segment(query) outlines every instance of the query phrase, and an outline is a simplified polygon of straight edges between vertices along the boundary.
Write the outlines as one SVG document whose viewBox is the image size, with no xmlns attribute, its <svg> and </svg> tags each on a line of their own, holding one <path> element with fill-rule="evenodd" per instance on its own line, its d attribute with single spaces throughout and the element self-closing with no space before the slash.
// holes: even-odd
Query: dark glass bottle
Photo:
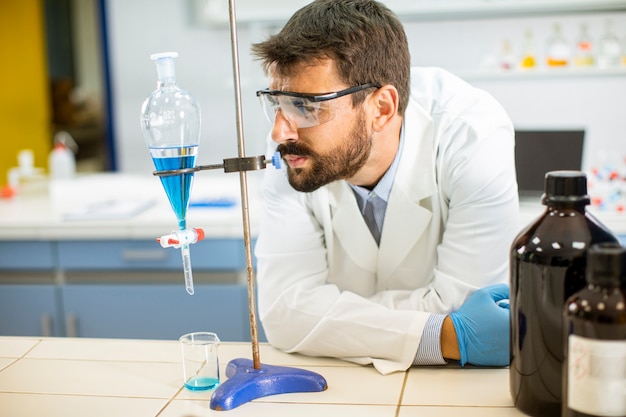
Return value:
<svg viewBox="0 0 626 417">
<path fill-rule="evenodd" d="M 578 171 L 555 171 L 545 174 L 545 188 L 541 203 L 548 207 L 537 220 L 521 231 L 511 246 L 510 258 L 511 346 L 510 389 L 515 406 L 523 412 L 535 417 L 556 416 L 561 414 L 563 346 L 563 308 L 567 299 L 585 286 L 585 272 L 588 248 L 593 244 L 604 242 L 619 242 L 615 236 L 585 209 L 590 202 L 587 192 L 586 174 Z"/>
<path fill-rule="evenodd" d="M 587 286 L 567 300 L 564 310 L 565 330 L 564 339 L 566 348 L 563 370 L 563 407 L 562 417 L 626 416 L 626 249 L 616 244 L 593 245 L 589 251 L 587 265 Z"/>
</svg>

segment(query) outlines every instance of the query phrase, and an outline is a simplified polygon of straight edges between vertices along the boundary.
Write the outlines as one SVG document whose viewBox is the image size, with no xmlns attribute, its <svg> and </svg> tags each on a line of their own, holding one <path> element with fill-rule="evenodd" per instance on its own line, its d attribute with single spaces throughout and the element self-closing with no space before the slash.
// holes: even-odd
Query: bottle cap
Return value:
<svg viewBox="0 0 626 417">
<path fill-rule="evenodd" d="M 592 245 L 588 252 L 587 259 L 586 278 L 587 282 L 596 284 L 611 283 L 617 285 L 621 283 L 622 287 L 626 287 L 626 249 L 617 243 L 601 243 Z"/>
<path fill-rule="evenodd" d="M 590 198 L 587 192 L 587 182 L 586 173 L 579 171 L 571 171 L 564 170 L 560 171 L 552 171 L 545 174 L 545 192 L 542 197 L 542 204 L 559 203 L 573 203 L 586 205 L 590 204 Z"/>
</svg>

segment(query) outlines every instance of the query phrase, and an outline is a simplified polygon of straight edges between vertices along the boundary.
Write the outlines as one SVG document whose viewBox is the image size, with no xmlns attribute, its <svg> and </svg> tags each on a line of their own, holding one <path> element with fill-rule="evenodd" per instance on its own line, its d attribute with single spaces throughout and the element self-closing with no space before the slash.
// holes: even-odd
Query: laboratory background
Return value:
<svg viewBox="0 0 626 417">
<path fill-rule="evenodd" d="M 152 52 L 176 51 L 179 55 L 176 65 L 178 84 L 196 97 L 202 108 L 202 147 L 198 163 L 212 163 L 237 153 L 232 68 L 226 1 L 210 0 L 149 1 L 93 0 L 49 0 L 18 5 L 2 4 L 3 50 L 6 61 L 3 78 L 10 80 L 3 105 L 3 123 L 8 139 L 0 159 L 0 185 L 8 181 L 5 173 L 18 163 L 17 153 L 25 148 L 34 150 L 34 165 L 46 169 L 55 131 L 68 130 L 79 146 L 76 150 L 79 171 L 111 171 L 145 173 L 152 169 L 138 123 L 139 106 L 156 84 Z M 626 85 L 624 54 L 626 40 L 626 15 L 623 1 L 493 1 L 449 0 L 437 2 L 424 0 L 387 2 L 405 22 L 414 65 L 443 67 L 493 94 L 505 107 L 519 130 L 585 130 L 583 168 L 600 163 L 608 154 L 615 157 L 626 155 L 624 105 Z M 277 30 L 304 1 L 267 1 L 261 6 L 253 0 L 240 0 L 238 8 L 241 80 L 246 140 L 249 154 L 264 153 L 268 125 L 262 115 L 254 92 L 267 84 L 260 67 L 248 56 L 249 45 Z M 550 51 L 558 55 L 561 45 L 567 66 L 545 64 Z M 615 44 L 601 47 L 606 36 Z M 602 50 L 614 55 L 603 59 Z"/>
<path fill-rule="evenodd" d="M 227 0 L 29 0 L 0 2 L 0 77 L 4 83 L 0 103 L 0 125 L 3 131 L 0 158 L 0 396 L 8 391 L 2 384 L 2 336 L 175 340 L 185 333 L 202 330 L 216 332 L 223 342 L 250 342 L 250 331 L 239 175 L 216 169 L 196 173 L 187 212 L 187 226 L 204 228 L 204 240 L 189 246 L 195 293 L 186 292 L 180 249 L 160 246 L 156 239 L 177 228 L 177 221 L 158 178 L 140 127 L 141 104 L 157 86 L 157 74 L 150 54 L 173 51 L 179 54 L 175 64 L 177 84 L 195 97 L 201 108 L 201 135 L 197 165 L 216 164 L 238 155 L 235 95 Z M 573 169 L 586 172 L 593 213 L 626 243 L 626 0 L 386 0 L 406 26 L 413 66 L 440 66 L 493 95 L 509 113 L 518 134 L 516 159 L 521 197 L 520 229 L 543 212 L 540 200 L 546 170 Z M 309 2 L 302 0 L 237 0 L 239 58 L 245 152 L 247 156 L 265 155 L 269 128 L 254 92 L 268 86 L 259 64 L 249 55 L 250 45 L 279 30 L 293 12 Z M 264 172 L 248 172 L 252 241 L 256 236 L 262 203 L 258 187 Z M 507 387 L 502 386 L 505 406 L 511 407 Z M 260 325 L 259 341 L 266 341 Z"/>
<path fill-rule="evenodd" d="M 175 65 L 177 84 L 195 97 L 201 108 L 201 136 L 197 164 L 217 164 L 238 155 L 233 68 L 227 2 L 216 0 L 51 0 L 2 3 L 1 19 L 4 87 L 1 117 L 4 135 L 0 164 L 0 242 L 1 312 L 25 311 L 14 320 L 0 320 L 0 334 L 26 334 L 98 336 L 173 337 L 201 321 L 206 310 L 224 304 L 237 328 L 224 324 L 225 338 L 244 341 L 249 338 L 245 305 L 245 258 L 241 243 L 243 232 L 238 175 L 217 170 L 199 172 L 195 177 L 188 214 L 188 227 L 205 227 L 206 239 L 191 248 L 191 262 L 200 291 L 217 286 L 208 296 L 218 303 L 206 302 L 199 293 L 190 297 L 174 283 L 183 286 L 181 258 L 176 248 L 161 248 L 154 240 L 176 228 L 176 220 L 154 170 L 139 123 L 142 102 L 156 88 L 157 74 L 150 54 L 177 51 Z M 626 162 L 626 1 L 437 1 L 387 1 L 406 24 L 413 65 L 443 67 L 495 96 L 509 112 L 517 132 L 517 165 L 520 184 L 523 210 L 521 226 L 538 213 L 545 172 L 556 167 L 587 171 L 595 210 L 621 230 L 624 216 Z M 258 63 L 250 57 L 249 46 L 275 32 L 304 1 L 267 1 L 239 0 L 237 16 L 242 114 L 246 156 L 264 155 L 270 126 L 262 113 L 254 91 L 267 87 L 267 81 Z M 263 172 L 248 173 L 252 238 L 256 230 L 261 203 L 257 187 Z M 177 303 L 194 318 L 179 321 L 169 314 Z M 134 312 L 151 310 L 164 320 L 148 322 Z M 51 308 L 29 309 L 36 294 Z M 107 303 L 118 303 L 113 320 Z"/>
<path fill-rule="evenodd" d="M 518 129 L 583 129 L 586 133 L 584 166 L 594 165 L 604 152 L 626 156 L 626 119 L 620 116 L 625 104 L 626 82 L 624 62 L 604 65 L 609 68 L 574 66 L 575 45 L 583 36 L 593 43 L 595 55 L 599 52 L 601 40 L 609 30 L 625 50 L 626 12 L 610 10 L 595 13 L 557 14 L 524 16 L 520 11 L 490 19 L 488 5 L 483 12 L 463 9 L 464 1 L 438 2 L 438 8 L 446 12 L 419 15 L 420 9 L 429 7 L 431 1 L 389 2 L 403 13 L 414 65 L 443 67 L 493 94 L 505 106 Z M 180 56 L 177 65 L 180 85 L 195 94 L 203 109 L 202 151 L 199 158 L 207 163 L 236 154 L 232 73 L 225 8 L 216 6 L 225 2 L 132 2 L 108 2 L 111 91 L 117 164 L 121 171 L 148 171 L 151 162 L 145 157 L 135 117 L 137 104 L 153 86 L 152 64 L 147 58 L 150 53 L 165 50 L 177 50 Z M 246 136 L 250 154 L 264 153 L 267 125 L 260 112 L 254 91 L 268 85 L 257 62 L 250 59 L 246 47 L 278 29 L 290 13 L 307 2 L 298 1 L 258 3 L 244 0 L 239 7 L 242 21 L 240 35 L 242 82 Z M 562 38 L 571 51 L 569 68 L 546 67 L 545 61 L 555 29 L 559 25 Z M 533 54 L 536 60 L 536 68 L 521 68 L 525 53 Z M 485 2 L 497 8 L 499 2 Z M 454 6 L 459 6 L 461 11 L 454 13 Z M 588 1 L 589 6 L 603 3 Z"/>
</svg>

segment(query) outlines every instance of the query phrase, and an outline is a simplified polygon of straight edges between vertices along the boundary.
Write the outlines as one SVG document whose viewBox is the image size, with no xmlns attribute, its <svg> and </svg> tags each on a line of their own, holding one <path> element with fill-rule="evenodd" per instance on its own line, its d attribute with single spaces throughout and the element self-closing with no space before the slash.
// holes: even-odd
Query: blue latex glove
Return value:
<svg viewBox="0 0 626 417">
<path fill-rule="evenodd" d="M 460 353 L 460 364 L 464 365 L 467 363 L 484 366 L 506 366 L 510 364 L 510 311 L 509 303 L 500 301 L 509 299 L 509 286 L 505 284 L 496 284 L 476 290 L 457 311 L 450 314 L 457 336 Z"/>
</svg>

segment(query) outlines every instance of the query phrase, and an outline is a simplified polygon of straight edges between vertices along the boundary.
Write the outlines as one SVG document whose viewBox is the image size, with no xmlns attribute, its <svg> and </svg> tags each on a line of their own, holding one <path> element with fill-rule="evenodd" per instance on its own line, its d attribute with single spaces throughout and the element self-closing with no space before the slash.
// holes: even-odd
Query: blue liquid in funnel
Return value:
<svg viewBox="0 0 626 417">
<path fill-rule="evenodd" d="M 166 176 L 161 176 L 160 179 L 164 188 L 172 208 L 178 220 L 180 230 L 186 229 L 186 213 L 188 206 L 191 188 L 194 174 L 191 173 Z M 150 153 L 157 171 L 187 168 L 194 168 L 198 151 L 198 145 L 194 146 L 164 148 L 150 148 Z"/>
</svg>

